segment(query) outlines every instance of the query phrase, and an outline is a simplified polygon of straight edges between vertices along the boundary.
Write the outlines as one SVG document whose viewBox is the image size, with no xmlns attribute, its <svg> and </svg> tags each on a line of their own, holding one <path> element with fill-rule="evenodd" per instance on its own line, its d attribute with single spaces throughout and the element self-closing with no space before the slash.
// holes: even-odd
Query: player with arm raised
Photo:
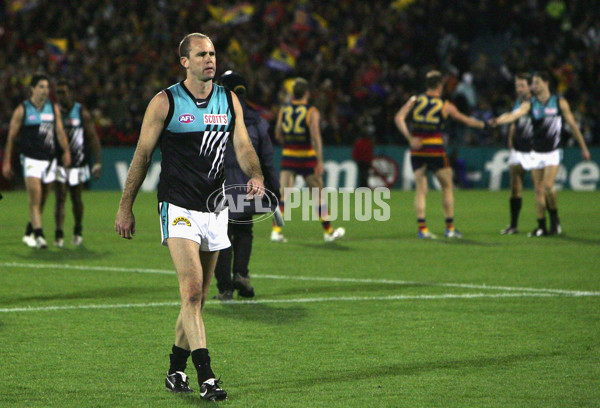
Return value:
<svg viewBox="0 0 600 408">
<path fill-rule="evenodd" d="M 511 123 L 528 114 L 531 118 L 533 129 L 533 149 L 530 166 L 535 191 L 536 213 L 538 225 L 529 236 L 536 237 L 561 234 L 562 230 L 558 216 L 557 201 L 557 196 L 554 185 L 556 176 L 560 166 L 560 153 L 559 148 L 564 117 L 571 129 L 573 135 L 581 147 L 583 160 L 590 160 L 590 155 L 584 139 L 576 124 L 567 101 L 564 97 L 550 92 L 550 75 L 545 71 L 538 71 L 533 76 L 532 82 L 534 95 L 529 102 L 523 102 L 519 108 L 508 113 L 502 115 L 492 121 L 493 126 Z M 547 208 L 550 215 L 550 230 L 547 230 L 545 212 Z"/>
<path fill-rule="evenodd" d="M 426 223 L 426 195 L 428 190 L 427 171 L 432 171 L 440 183 L 442 190 L 446 228 L 445 233 L 446 238 L 461 238 L 462 234 L 454 227 L 454 205 L 452 171 L 445 152 L 442 130 L 445 122 L 449 117 L 471 127 L 483 129 L 486 123 L 475 118 L 464 115 L 451 103 L 442 98 L 443 81 L 442 74 L 438 71 L 431 71 L 426 74 L 426 92 L 412 97 L 402 106 L 395 116 L 395 124 L 399 130 L 409 143 L 411 151 L 411 162 L 415 177 L 416 193 L 414 202 L 418 226 L 418 237 L 424 239 L 432 239 L 437 237 L 428 230 Z M 409 116 L 412 122 L 412 129 L 406 124 Z"/>
</svg>

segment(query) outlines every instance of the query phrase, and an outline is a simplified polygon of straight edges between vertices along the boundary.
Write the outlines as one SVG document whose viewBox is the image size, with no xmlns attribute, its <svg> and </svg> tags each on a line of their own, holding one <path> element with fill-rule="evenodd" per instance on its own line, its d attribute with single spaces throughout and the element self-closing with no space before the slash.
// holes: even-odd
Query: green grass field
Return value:
<svg viewBox="0 0 600 408">
<path fill-rule="evenodd" d="M 394 191 L 390 200 L 392 218 L 386 222 L 336 222 L 348 229 L 344 240 L 325 245 L 319 223 L 294 220 L 285 227 L 288 244 L 269 243 L 270 222 L 255 224 L 255 241 L 250 270 L 257 297 L 252 302 L 206 303 L 205 318 L 214 371 L 221 376 L 229 397 L 221 406 L 242 407 L 600 407 L 600 193 L 560 192 L 559 201 L 564 236 L 530 239 L 525 234 L 535 226 L 532 193 L 525 193 L 519 236 L 499 236 L 508 221 L 508 192 L 456 191 L 456 224 L 466 237 L 459 241 L 418 241 L 410 192 Z M 8 192 L 0 203 L 0 407 L 167 407 L 204 405 L 197 392 L 182 397 L 164 391 L 164 381 L 178 308 L 178 287 L 167 249 L 161 246 L 155 194 L 141 193 L 136 203 L 137 235 L 133 241 L 122 240 L 113 230 L 120 193 L 85 192 L 84 247 L 71 247 L 72 216 L 66 216 L 66 248 L 40 251 L 27 248 L 20 242 L 28 216 L 24 192 Z M 428 225 L 433 232 L 444 235 L 439 192 L 429 194 Z M 44 216 L 46 236 L 53 240 L 52 198 Z M 195 372 L 188 368 L 193 388 L 198 391 Z M 213 283 L 209 297 L 217 293 Z"/>
</svg>

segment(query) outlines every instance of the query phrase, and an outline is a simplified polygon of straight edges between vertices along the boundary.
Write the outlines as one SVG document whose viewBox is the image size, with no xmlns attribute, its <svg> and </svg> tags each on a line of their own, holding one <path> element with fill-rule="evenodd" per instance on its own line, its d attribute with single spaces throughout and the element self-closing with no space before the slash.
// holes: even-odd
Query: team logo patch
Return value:
<svg viewBox="0 0 600 408">
<path fill-rule="evenodd" d="M 172 224 L 173 226 L 178 225 L 184 225 L 191 226 L 191 224 L 189 220 L 187 218 L 183 217 L 177 217 L 173 222 Z"/>
<path fill-rule="evenodd" d="M 186 124 L 194 122 L 195 118 L 194 115 L 190 114 L 183 114 L 178 117 L 179 122 Z"/>
<path fill-rule="evenodd" d="M 204 114 L 204 124 L 209 125 L 227 125 L 228 123 L 228 119 L 227 114 Z"/>
</svg>

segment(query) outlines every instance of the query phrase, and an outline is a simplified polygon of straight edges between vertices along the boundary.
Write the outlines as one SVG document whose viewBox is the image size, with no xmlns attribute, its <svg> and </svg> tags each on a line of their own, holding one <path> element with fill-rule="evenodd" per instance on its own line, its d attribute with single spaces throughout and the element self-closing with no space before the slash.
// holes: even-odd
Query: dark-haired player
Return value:
<svg viewBox="0 0 600 408">
<path fill-rule="evenodd" d="M 280 173 L 281 196 L 280 207 L 283 214 L 284 209 L 285 189 L 293 186 L 296 174 L 303 176 L 309 188 L 317 188 L 319 192 L 319 215 L 324 232 L 324 241 L 330 242 L 345 236 L 345 230 L 342 226 L 334 230 L 330 223 L 328 211 L 325 204 L 322 200 L 321 193 L 323 186 L 323 165 L 322 142 L 320 130 L 320 114 L 317 108 L 309 104 L 310 91 L 308 82 L 302 78 L 297 78 L 294 82 L 291 102 L 282 106 L 279 112 L 275 131 L 275 135 L 278 142 L 283 145 Z M 274 224 L 270 239 L 274 242 L 287 242 L 281 231 L 281 227 Z"/>
<path fill-rule="evenodd" d="M 90 178 L 90 172 L 87 148 L 89 146 L 94 156 L 94 164 L 91 170 L 91 174 L 95 179 L 101 176 L 101 145 L 89 111 L 73 98 L 71 85 L 68 80 L 62 79 L 57 82 L 56 93 L 61 112 L 63 125 L 69 141 L 71 160 L 71 168 L 66 168 L 59 164 L 57 171 L 55 214 L 56 228 L 54 245 L 62 248 L 64 244 L 63 226 L 65 214 L 65 205 L 67 190 L 69 190 L 74 218 L 74 231 L 71 244 L 78 246 L 82 244 L 83 238 L 82 233 L 83 207 L 82 194 L 83 186 Z"/>
<path fill-rule="evenodd" d="M 509 235 L 518 233 L 518 220 L 522 204 L 522 197 L 523 179 L 526 173 L 531 167 L 530 161 L 531 155 L 533 130 L 530 116 L 524 116 L 510 126 L 508 137 L 508 146 L 510 150 L 509 163 L 510 185 L 511 189 L 510 204 L 510 223 L 508 227 L 501 231 L 501 234 L 507 234 Z M 531 75 L 527 73 L 520 73 L 515 76 L 515 89 L 517 97 L 513 110 L 518 109 L 522 103 L 531 99 L 531 91 L 530 87 L 531 79 Z"/>
<path fill-rule="evenodd" d="M 415 177 L 416 193 L 414 202 L 418 226 L 418 237 L 424 239 L 432 239 L 437 237 L 427 229 L 425 212 L 428 184 L 427 177 L 428 171 L 432 171 L 441 184 L 443 197 L 443 207 L 446 225 L 445 234 L 446 238 L 461 238 L 462 234 L 454 227 L 454 207 L 452 171 L 445 152 L 442 132 L 445 122 L 448 117 L 461 122 L 468 126 L 483 129 L 486 123 L 475 118 L 464 115 L 451 103 L 442 98 L 443 81 L 442 74 L 438 71 L 431 71 L 426 74 L 425 84 L 426 92 L 412 97 L 402 106 L 395 116 L 395 124 L 410 144 L 411 152 L 411 162 Z M 411 130 L 407 124 L 407 116 L 412 122 Z"/>
<path fill-rule="evenodd" d="M 64 131 L 59 108 L 48 99 L 50 89 L 48 77 L 42 74 L 37 74 L 32 77 L 30 84 L 31 97 L 18 106 L 13 113 L 10 123 L 2 170 L 4 177 L 10 179 L 14 175 L 12 167 L 12 157 L 15 141 L 20 135 L 20 148 L 25 182 L 29 203 L 29 223 L 23 241 L 26 245 L 40 249 L 46 249 L 47 245 L 43 231 L 42 221 L 43 196 L 46 185 L 55 181 L 56 173 L 55 146 L 55 136 L 64 152 L 62 158 L 64 166 L 69 167 L 71 160 L 68 141 Z"/>
<path fill-rule="evenodd" d="M 558 215 L 556 192 L 554 186 L 555 180 L 560 164 L 560 152 L 559 148 L 563 123 L 563 116 L 569 125 L 573 135 L 581 147 L 583 160 L 590 160 L 590 155 L 585 142 L 576 124 L 567 101 L 564 97 L 551 93 L 549 84 L 550 80 L 549 74 L 544 71 L 534 73 L 532 83 L 534 96 L 528 101 L 523 102 L 518 109 L 500 116 L 491 122 L 494 126 L 510 123 L 528 114 L 531 118 L 533 129 L 533 149 L 530 166 L 535 189 L 536 211 L 538 225 L 529 236 L 538 237 L 549 234 L 554 235 L 562 232 Z M 545 212 L 547 207 L 550 214 L 550 231 L 547 230 Z"/>
</svg>

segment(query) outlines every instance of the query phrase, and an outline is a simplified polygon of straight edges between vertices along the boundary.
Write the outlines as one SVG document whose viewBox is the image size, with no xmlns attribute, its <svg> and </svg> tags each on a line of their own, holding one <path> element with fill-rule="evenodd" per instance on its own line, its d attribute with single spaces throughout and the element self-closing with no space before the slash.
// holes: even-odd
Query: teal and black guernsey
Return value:
<svg viewBox="0 0 600 408">
<path fill-rule="evenodd" d="M 531 107 L 530 112 L 533 128 L 533 150 L 537 152 L 550 152 L 559 148 L 561 139 L 562 125 L 562 116 L 559 104 L 559 97 L 553 93 L 544 105 L 535 96 L 531 100 Z"/>
<path fill-rule="evenodd" d="M 533 127 L 532 122 L 530 115 L 524 115 L 517 120 L 515 124 L 515 131 L 513 139 L 513 148 L 518 151 L 523 152 L 530 152 L 532 149 Z M 519 97 L 514 106 L 513 111 L 519 109 L 523 101 Z"/>
<path fill-rule="evenodd" d="M 83 119 L 81 113 L 82 108 L 80 102 L 74 102 L 72 108 L 67 112 L 61 110 L 61 116 L 65 132 L 68 138 L 70 148 L 71 160 L 71 167 L 80 167 L 86 164 L 86 149 L 84 135 Z M 59 145 L 57 147 L 58 152 L 62 150 Z"/>
<path fill-rule="evenodd" d="M 221 86 L 213 84 L 213 89 L 206 99 L 196 99 L 182 81 L 166 89 L 165 92 L 169 100 L 169 111 L 160 140 L 160 147 L 162 158 L 160 179 L 158 187 L 158 201 L 170 203 L 191 210 L 209 212 L 213 212 L 218 208 L 216 196 L 222 196 L 225 178 L 224 167 L 224 156 L 228 138 L 233 135 L 235 124 L 235 115 L 230 91 Z"/>
<path fill-rule="evenodd" d="M 24 113 L 22 126 L 20 131 L 21 139 L 21 153 L 25 156 L 33 159 L 42 160 L 52 160 L 55 156 L 55 115 L 53 105 L 51 101 L 47 100 L 40 110 L 29 100 L 23 101 Z"/>
</svg>

